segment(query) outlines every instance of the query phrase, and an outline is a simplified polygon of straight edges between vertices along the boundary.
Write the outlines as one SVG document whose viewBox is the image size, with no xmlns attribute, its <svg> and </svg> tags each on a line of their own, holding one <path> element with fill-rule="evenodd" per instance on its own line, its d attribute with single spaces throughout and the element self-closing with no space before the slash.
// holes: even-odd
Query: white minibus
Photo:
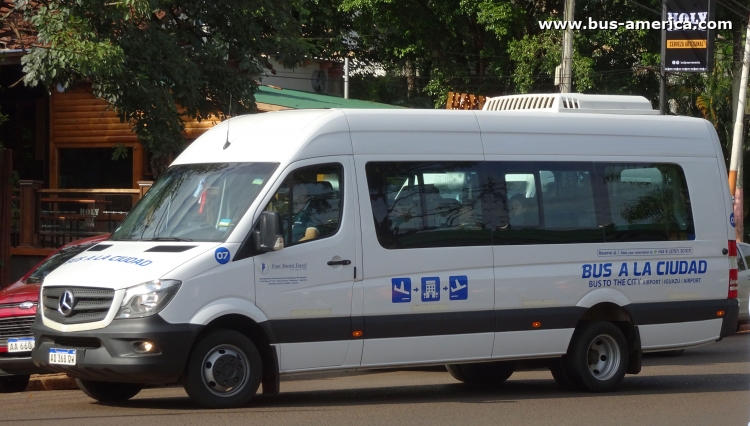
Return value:
<svg viewBox="0 0 750 426">
<path fill-rule="evenodd" d="M 34 363 L 75 377 L 84 393 L 99 401 L 123 401 L 135 395 L 146 385 L 181 383 L 194 401 L 206 407 L 237 407 L 247 403 L 261 387 L 264 394 L 278 393 L 280 375 L 322 371 L 444 365 L 453 377 L 470 385 L 495 385 L 509 378 L 519 363 L 529 360 L 548 366 L 555 380 L 565 388 L 596 392 L 614 390 L 626 374 L 639 373 L 642 353 L 676 350 L 713 342 L 736 331 L 738 310 L 735 230 L 723 156 L 714 128 L 703 119 L 657 115 L 641 96 L 520 95 L 489 100 L 483 111 L 409 110 L 299 110 L 240 116 L 221 123 L 193 142 L 158 180 L 108 239 L 67 262 L 45 278 L 35 324 Z"/>
</svg>

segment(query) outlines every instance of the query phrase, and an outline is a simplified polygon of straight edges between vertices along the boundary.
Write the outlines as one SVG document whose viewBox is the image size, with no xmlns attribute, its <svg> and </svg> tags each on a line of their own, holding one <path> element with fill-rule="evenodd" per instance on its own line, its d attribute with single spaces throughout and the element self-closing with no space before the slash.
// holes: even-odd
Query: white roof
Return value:
<svg viewBox="0 0 750 426">
<path fill-rule="evenodd" d="M 651 115 L 552 114 L 530 110 L 506 111 L 420 110 L 365 110 L 331 109 L 327 110 L 289 110 L 236 117 L 219 124 L 194 141 L 177 159 L 174 163 L 257 162 L 276 162 L 287 164 L 300 159 L 334 155 L 376 155 L 385 154 L 416 155 L 436 155 L 537 154 L 644 155 L 717 157 L 710 127 L 705 120 L 687 117 Z M 550 139 L 544 135 L 558 135 Z M 231 143 L 224 149 L 227 140 Z"/>
</svg>

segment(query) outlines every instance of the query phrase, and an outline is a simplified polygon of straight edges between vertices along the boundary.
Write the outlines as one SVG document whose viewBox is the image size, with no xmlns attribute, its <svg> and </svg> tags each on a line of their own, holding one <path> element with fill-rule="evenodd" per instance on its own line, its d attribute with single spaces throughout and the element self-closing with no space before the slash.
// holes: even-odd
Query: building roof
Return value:
<svg viewBox="0 0 750 426">
<path fill-rule="evenodd" d="M 4 19 L 0 20 L 0 52 L 5 51 L 6 55 L 11 51 L 19 49 L 27 49 L 32 45 L 37 44 L 37 37 L 34 29 L 30 22 L 23 20 L 22 11 L 15 8 L 15 0 L 3 0 L 0 4 L 0 14 Z M 38 7 L 38 2 L 34 1 L 30 1 L 23 8 L 34 8 Z"/>
<path fill-rule="evenodd" d="M 321 94 L 287 89 L 276 89 L 264 86 L 260 86 L 255 94 L 255 98 L 259 110 L 264 111 L 271 111 L 289 109 L 315 109 L 338 108 L 363 109 L 391 109 L 400 107 L 387 104 L 344 98 Z"/>
</svg>

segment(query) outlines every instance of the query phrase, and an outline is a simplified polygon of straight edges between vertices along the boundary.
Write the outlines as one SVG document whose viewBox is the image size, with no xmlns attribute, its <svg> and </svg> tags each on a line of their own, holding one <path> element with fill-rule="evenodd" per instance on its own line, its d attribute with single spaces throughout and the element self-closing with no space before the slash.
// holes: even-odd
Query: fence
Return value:
<svg viewBox="0 0 750 426">
<path fill-rule="evenodd" d="M 453 92 L 449 92 L 446 104 L 446 109 L 473 110 L 481 110 L 487 100 L 485 96 L 470 94 Z"/>
<path fill-rule="evenodd" d="M 16 254 L 28 253 L 32 251 L 43 252 L 47 249 L 55 249 L 76 239 L 113 232 L 134 205 L 151 186 L 151 182 L 139 182 L 140 189 L 41 189 L 42 181 L 21 180 L 18 201 L 20 216 L 17 235 L 14 241 Z"/>
</svg>

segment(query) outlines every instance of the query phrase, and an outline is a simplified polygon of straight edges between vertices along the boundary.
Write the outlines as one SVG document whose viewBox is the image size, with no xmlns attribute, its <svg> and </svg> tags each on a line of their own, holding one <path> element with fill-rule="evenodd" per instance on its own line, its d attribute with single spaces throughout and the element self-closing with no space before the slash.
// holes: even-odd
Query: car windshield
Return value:
<svg viewBox="0 0 750 426">
<path fill-rule="evenodd" d="M 31 273 L 31 274 L 26 280 L 27 284 L 39 283 L 43 282 L 46 276 L 61 265 L 92 246 L 97 243 L 92 243 L 88 244 L 81 244 L 62 249 L 50 257 Z"/>
<path fill-rule="evenodd" d="M 173 166 L 160 178 L 128 215 L 113 234 L 110 240 L 195 241 L 219 242 L 224 240 L 242 217 L 277 167 L 278 163 L 212 163 L 210 164 L 189 164 Z"/>
</svg>

